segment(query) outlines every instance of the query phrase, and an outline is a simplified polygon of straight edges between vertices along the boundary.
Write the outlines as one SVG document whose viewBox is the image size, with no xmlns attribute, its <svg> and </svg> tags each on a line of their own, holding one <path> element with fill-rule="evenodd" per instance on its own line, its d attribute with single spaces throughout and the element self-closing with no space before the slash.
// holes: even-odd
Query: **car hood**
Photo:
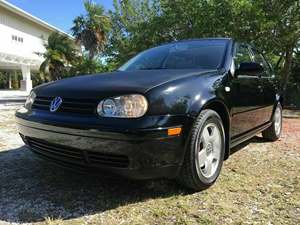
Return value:
<svg viewBox="0 0 300 225">
<path fill-rule="evenodd" d="M 106 73 L 73 77 L 49 83 L 36 88 L 36 92 L 38 96 L 56 96 L 72 98 L 91 98 L 113 96 L 132 93 L 140 93 L 142 94 L 155 87 L 171 81 L 186 77 L 210 74 L 217 71 L 215 70 L 192 69 L 192 70 L 154 70 L 132 71 L 118 71 L 110 73 Z"/>
</svg>

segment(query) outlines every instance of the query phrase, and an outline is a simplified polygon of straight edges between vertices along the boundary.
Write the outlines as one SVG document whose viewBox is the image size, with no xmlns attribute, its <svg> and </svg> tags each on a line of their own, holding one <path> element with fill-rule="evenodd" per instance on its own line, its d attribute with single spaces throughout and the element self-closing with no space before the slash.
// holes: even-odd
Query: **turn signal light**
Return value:
<svg viewBox="0 0 300 225">
<path fill-rule="evenodd" d="M 182 128 L 178 127 L 176 128 L 172 128 L 168 129 L 168 136 L 180 135 L 180 134 L 182 130 Z"/>
</svg>

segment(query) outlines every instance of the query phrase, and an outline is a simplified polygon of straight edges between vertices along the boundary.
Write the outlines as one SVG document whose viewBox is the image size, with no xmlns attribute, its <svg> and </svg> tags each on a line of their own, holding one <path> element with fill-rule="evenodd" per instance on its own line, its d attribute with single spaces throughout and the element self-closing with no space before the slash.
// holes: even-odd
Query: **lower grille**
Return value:
<svg viewBox="0 0 300 225">
<path fill-rule="evenodd" d="M 51 159 L 65 162 L 82 166 L 93 167 L 104 167 L 102 166 L 121 168 L 128 168 L 129 164 L 129 160 L 127 156 L 121 155 L 105 154 L 97 152 L 87 151 L 65 146 L 49 143 L 39 139 L 34 138 L 26 137 L 26 141 L 30 147 L 32 151 L 36 153 Z"/>
</svg>

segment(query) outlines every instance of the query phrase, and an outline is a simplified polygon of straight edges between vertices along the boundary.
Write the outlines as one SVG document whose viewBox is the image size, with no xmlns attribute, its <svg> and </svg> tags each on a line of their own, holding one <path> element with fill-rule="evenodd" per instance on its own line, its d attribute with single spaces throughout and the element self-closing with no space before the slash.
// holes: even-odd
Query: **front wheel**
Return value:
<svg viewBox="0 0 300 225">
<path fill-rule="evenodd" d="M 222 121 L 219 115 L 214 110 L 203 110 L 196 120 L 191 130 L 189 141 L 186 148 L 186 152 L 184 162 L 182 166 L 181 171 L 177 179 L 186 187 L 195 190 L 202 190 L 207 188 L 213 184 L 219 176 L 223 162 L 225 150 L 225 136 Z"/>
<path fill-rule="evenodd" d="M 272 125 L 264 131 L 262 132 L 263 138 L 264 138 L 271 141 L 275 141 L 279 139 L 282 131 L 282 107 L 280 103 L 278 103 L 274 112 L 272 120 Z"/>
</svg>

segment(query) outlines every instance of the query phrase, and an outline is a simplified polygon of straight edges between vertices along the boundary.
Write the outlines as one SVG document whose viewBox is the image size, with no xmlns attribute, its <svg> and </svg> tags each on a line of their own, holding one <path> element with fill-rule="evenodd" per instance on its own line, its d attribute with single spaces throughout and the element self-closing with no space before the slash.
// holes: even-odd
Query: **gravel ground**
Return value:
<svg viewBox="0 0 300 225">
<path fill-rule="evenodd" d="M 65 170 L 45 161 L 39 159 L 23 146 L 21 139 L 17 135 L 14 118 L 14 107 L 0 109 L 0 224 L 20 223 L 31 224 L 190 224 L 300 224 L 300 118 L 284 118 L 284 128 L 282 138 L 274 143 L 266 142 L 259 136 L 234 149 L 235 153 L 225 163 L 220 178 L 212 188 L 198 193 L 189 193 L 174 182 L 166 180 L 146 181 L 136 181 L 122 180 L 118 178 L 108 178 L 83 175 Z"/>
</svg>

